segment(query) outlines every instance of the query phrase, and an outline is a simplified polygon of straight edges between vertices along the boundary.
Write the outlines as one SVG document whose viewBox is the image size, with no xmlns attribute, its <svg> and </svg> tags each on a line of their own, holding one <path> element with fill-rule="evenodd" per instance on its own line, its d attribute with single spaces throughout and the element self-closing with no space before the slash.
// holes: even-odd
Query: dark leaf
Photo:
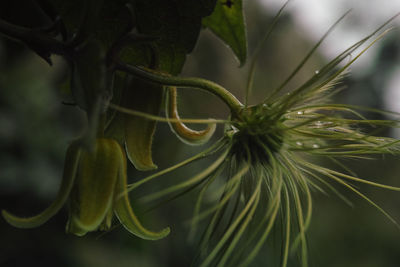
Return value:
<svg viewBox="0 0 400 267">
<path fill-rule="evenodd" d="M 218 0 L 215 8 L 213 13 L 209 16 L 203 19 L 203 25 L 207 27 L 212 31 L 228 45 L 232 50 L 238 59 L 241 66 L 245 63 L 247 56 L 247 43 L 245 25 L 243 11 L 242 0 Z"/>
</svg>

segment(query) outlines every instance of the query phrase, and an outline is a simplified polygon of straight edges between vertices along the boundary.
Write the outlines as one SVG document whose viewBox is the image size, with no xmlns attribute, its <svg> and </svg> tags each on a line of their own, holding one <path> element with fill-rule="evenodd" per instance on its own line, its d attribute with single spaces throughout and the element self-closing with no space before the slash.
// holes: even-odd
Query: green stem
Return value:
<svg viewBox="0 0 400 267">
<path fill-rule="evenodd" d="M 151 72 L 142 68 L 127 64 L 119 61 L 115 64 L 117 69 L 128 73 L 137 77 L 145 79 L 162 85 L 183 87 L 196 88 L 202 89 L 211 93 L 215 95 L 221 99 L 230 109 L 235 115 L 239 114 L 244 105 L 236 98 L 236 97 L 223 87 L 211 81 L 205 79 L 199 78 L 189 78 L 169 76 L 161 74 Z"/>
</svg>

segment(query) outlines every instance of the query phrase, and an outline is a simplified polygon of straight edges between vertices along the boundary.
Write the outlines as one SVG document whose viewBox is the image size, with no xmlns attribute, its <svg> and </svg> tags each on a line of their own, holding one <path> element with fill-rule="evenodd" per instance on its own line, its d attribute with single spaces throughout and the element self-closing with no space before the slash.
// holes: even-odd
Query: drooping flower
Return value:
<svg viewBox="0 0 400 267">
<path fill-rule="evenodd" d="M 113 214 L 115 214 L 118 219 L 125 228 L 133 234 L 144 239 L 155 240 L 163 238 L 169 234 L 170 228 L 165 228 L 158 232 L 153 232 L 144 228 L 136 216 L 131 206 L 127 195 L 124 194 L 127 185 L 126 160 L 125 154 L 121 147 L 115 140 L 106 138 L 96 138 L 94 148 L 89 149 L 78 141 L 71 144 L 67 150 L 64 168 L 64 172 L 62 182 L 55 201 L 46 209 L 38 215 L 29 218 L 15 216 L 4 210 L 3 209 L 2 214 L 6 221 L 12 225 L 19 228 L 32 228 L 40 226 L 56 214 L 68 200 L 69 204 L 69 219 L 66 228 L 67 232 L 80 236 L 84 235 L 88 232 L 98 230 L 106 230 L 111 227 Z"/>
</svg>

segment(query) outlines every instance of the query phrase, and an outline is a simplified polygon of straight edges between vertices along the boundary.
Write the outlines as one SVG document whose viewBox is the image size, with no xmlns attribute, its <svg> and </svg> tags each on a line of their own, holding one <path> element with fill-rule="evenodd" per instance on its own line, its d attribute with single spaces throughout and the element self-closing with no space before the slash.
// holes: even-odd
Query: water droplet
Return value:
<svg viewBox="0 0 400 267">
<path fill-rule="evenodd" d="M 316 70 L 315 73 L 316 75 L 319 74 L 319 70 Z"/>
<path fill-rule="evenodd" d="M 302 111 L 298 111 L 297 114 L 299 115 L 303 115 L 305 113 Z"/>
<path fill-rule="evenodd" d="M 302 142 L 298 141 L 296 143 L 297 146 L 302 146 L 304 144 Z"/>
<path fill-rule="evenodd" d="M 317 144 L 314 144 L 313 143 L 312 148 L 318 148 L 321 147 Z"/>
<path fill-rule="evenodd" d="M 332 123 L 334 122 L 324 121 L 316 121 L 314 124 L 316 128 L 320 128 L 325 127 L 328 125 L 334 124 Z"/>
<path fill-rule="evenodd" d="M 385 139 L 383 138 L 376 138 L 376 141 L 385 141 Z"/>
</svg>

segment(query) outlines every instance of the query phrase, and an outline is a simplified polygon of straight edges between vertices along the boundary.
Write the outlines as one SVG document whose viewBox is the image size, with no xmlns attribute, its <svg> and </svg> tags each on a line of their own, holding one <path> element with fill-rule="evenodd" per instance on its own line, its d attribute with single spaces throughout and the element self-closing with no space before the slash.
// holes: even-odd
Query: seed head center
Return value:
<svg viewBox="0 0 400 267">
<path fill-rule="evenodd" d="M 272 107 L 264 104 L 244 108 L 239 116 L 235 119 L 231 125 L 233 145 L 233 152 L 237 156 L 247 160 L 250 157 L 252 161 L 258 159 L 264 160 L 269 158 L 274 153 L 279 151 L 282 145 L 284 135 L 283 126 L 284 117 Z"/>
</svg>

